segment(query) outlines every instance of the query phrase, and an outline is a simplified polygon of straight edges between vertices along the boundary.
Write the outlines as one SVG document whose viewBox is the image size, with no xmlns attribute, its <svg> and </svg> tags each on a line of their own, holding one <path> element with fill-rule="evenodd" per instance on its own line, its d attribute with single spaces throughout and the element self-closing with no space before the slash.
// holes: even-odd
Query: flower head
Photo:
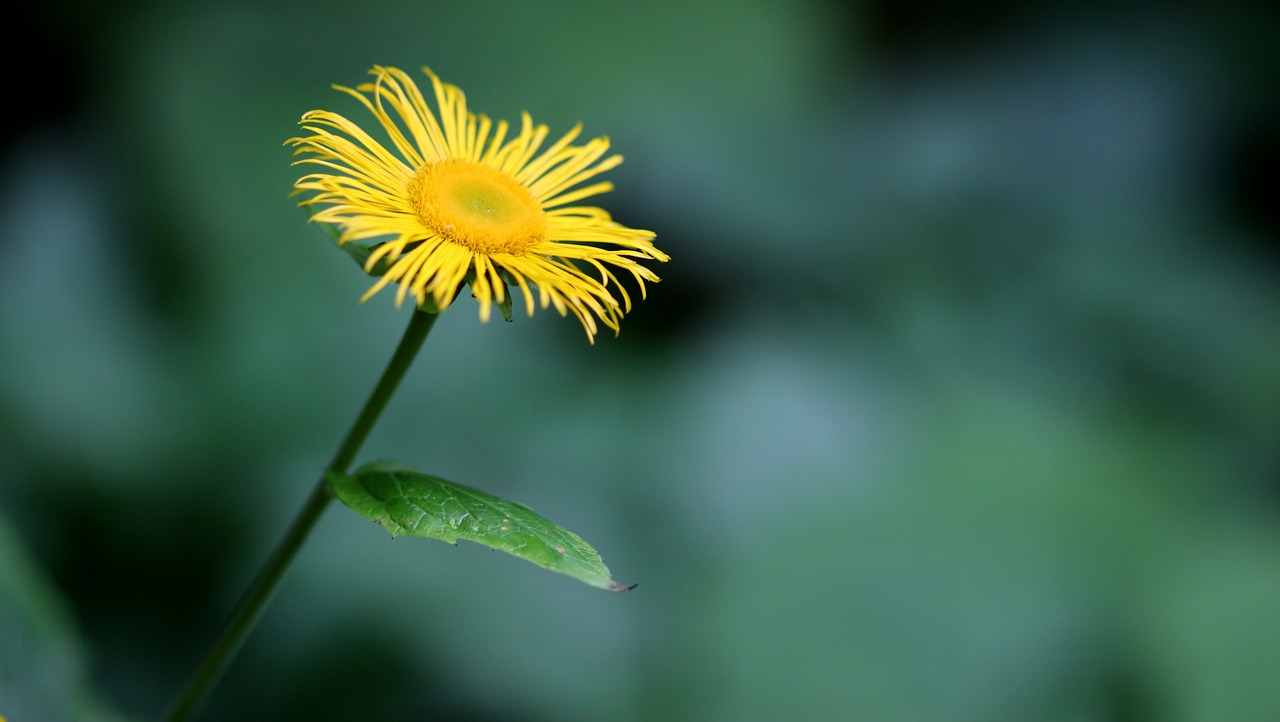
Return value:
<svg viewBox="0 0 1280 722">
<path fill-rule="evenodd" d="M 617 332 L 622 315 L 630 310 L 630 298 L 614 274 L 618 269 L 630 273 L 644 295 L 646 283 L 660 280 L 641 260 L 667 261 L 669 257 L 653 245 L 654 233 L 617 224 L 603 208 L 572 204 L 613 189 L 610 182 L 585 183 L 622 162 L 621 155 L 604 156 L 610 145 L 606 137 L 575 145 L 581 125 L 543 149 L 549 127 L 535 124 L 526 112 L 511 138 L 508 124 L 468 112 L 463 93 L 424 68 L 434 90 L 434 109 L 409 75 L 395 68 L 375 66 L 370 72 L 377 80 L 353 88 L 334 87 L 355 97 L 377 119 L 394 148 L 388 148 L 346 117 L 321 109 L 306 113 L 299 124 L 310 134 L 286 141 L 305 157 L 296 162 L 322 168 L 297 180 L 295 192 L 313 192 L 301 204 L 313 208 L 313 220 L 334 224 L 340 230 L 339 243 L 372 242 L 364 269 L 386 268 L 381 278 L 364 296 L 365 300 L 390 283 L 398 283 L 397 304 L 411 293 L 418 305 L 446 309 L 463 283 L 469 283 L 482 320 L 488 320 L 494 304 L 509 303 L 510 285 L 520 291 L 529 316 L 537 306 L 575 315 L 593 341 L 598 321 Z"/>
</svg>

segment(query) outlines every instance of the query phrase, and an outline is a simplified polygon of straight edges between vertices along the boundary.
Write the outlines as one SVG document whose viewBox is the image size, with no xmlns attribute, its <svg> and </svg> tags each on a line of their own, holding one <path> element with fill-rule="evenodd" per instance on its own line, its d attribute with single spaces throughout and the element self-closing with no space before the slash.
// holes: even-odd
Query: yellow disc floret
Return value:
<svg viewBox="0 0 1280 722">
<path fill-rule="evenodd" d="M 443 238 L 479 253 L 523 254 L 546 237 L 546 214 L 527 189 L 509 176 L 489 166 L 463 159 L 447 159 L 423 166 L 413 177 L 409 191 L 416 212 L 423 224 Z"/>
</svg>

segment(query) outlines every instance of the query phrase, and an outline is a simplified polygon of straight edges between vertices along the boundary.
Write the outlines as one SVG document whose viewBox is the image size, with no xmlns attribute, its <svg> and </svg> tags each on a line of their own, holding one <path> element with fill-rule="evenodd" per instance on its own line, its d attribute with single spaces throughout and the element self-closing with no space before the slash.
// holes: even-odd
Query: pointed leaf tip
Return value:
<svg viewBox="0 0 1280 722">
<path fill-rule="evenodd" d="M 438 539 L 455 545 L 460 538 L 511 554 L 553 571 L 572 577 L 597 588 L 620 593 L 636 587 L 615 582 L 596 550 L 575 534 L 553 523 L 524 506 L 463 485 L 446 481 L 391 462 L 370 463 L 349 476 L 327 470 L 326 477 L 338 498 L 347 506 L 387 530 L 393 536 L 414 536 Z"/>
</svg>

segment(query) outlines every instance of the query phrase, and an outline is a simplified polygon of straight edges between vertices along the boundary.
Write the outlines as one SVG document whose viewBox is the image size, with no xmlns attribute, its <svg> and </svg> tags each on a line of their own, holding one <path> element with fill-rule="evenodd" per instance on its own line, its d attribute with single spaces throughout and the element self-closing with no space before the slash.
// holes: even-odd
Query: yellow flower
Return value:
<svg viewBox="0 0 1280 722">
<path fill-rule="evenodd" d="M 508 284 L 518 288 L 530 316 L 536 305 L 575 315 L 593 342 L 598 319 L 617 333 L 621 317 L 630 310 L 630 298 L 613 271 L 629 271 L 644 296 L 645 281 L 657 282 L 659 277 L 639 263 L 644 260 L 668 261 L 668 256 L 653 245 L 654 233 L 617 224 L 603 208 L 571 204 L 612 189 L 611 182 L 583 183 L 623 162 L 621 155 L 604 156 L 610 145 L 605 137 L 574 146 L 580 124 L 539 153 L 549 131 L 524 112 L 518 133 L 508 140 L 509 124 L 468 112 L 464 94 L 423 67 L 434 89 L 435 111 L 409 75 L 395 68 L 375 66 L 370 72 L 377 80 L 351 88 L 333 86 L 357 98 L 384 128 L 394 152 L 342 115 L 318 109 L 305 114 L 299 123 L 309 135 L 288 140 L 298 154 L 310 154 L 294 164 L 314 164 L 324 169 L 299 178 L 294 191 L 314 193 L 300 204 L 314 207 L 312 219 L 341 228 L 339 243 L 373 242 L 365 267 L 370 272 L 381 263 L 389 267 L 362 301 L 392 282 L 398 283 L 397 305 L 411 293 L 419 306 L 446 309 L 463 283 L 469 281 L 482 320 L 488 321 L 494 303 L 508 303 Z"/>
</svg>

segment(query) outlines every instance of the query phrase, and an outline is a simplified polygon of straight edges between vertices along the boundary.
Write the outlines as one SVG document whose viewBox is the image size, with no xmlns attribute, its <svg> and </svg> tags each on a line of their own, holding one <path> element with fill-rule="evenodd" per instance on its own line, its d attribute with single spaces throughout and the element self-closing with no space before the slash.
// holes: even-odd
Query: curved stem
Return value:
<svg viewBox="0 0 1280 722">
<path fill-rule="evenodd" d="M 196 709 L 221 675 L 255 623 L 318 519 L 335 495 L 322 474 L 285 534 L 240 599 L 210 650 L 165 719 L 169 722 L 185 721 Z M 411 364 L 436 320 L 437 315 L 415 309 L 405 332 L 388 365 L 325 471 L 346 473 L 367 436 Z"/>
</svg>

